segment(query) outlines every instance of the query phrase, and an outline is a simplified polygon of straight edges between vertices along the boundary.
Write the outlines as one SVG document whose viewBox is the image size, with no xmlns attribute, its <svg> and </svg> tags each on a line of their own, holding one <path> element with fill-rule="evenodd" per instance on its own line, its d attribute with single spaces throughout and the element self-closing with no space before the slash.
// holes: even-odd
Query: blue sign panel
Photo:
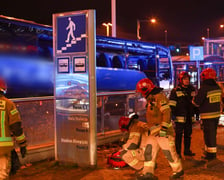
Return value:
<svg viewBox="0 0 224 180">
<path fill-rule="evenodd" d="M 57 47 L 56 53 L 58 54 L 82 52 L 86 52 L 86 15 L 84 14 L 75 14 L 77 15 L 63 16 L 58 16 L 57 19 Z"/>
<path fill-rule="evenodd" d="M 203 46 L 190 46 L 190 60 L 199 60 L 199 61 L 204 59 Z"/>
<path fill-rule="evenodd" d="M 96 145 L 96 92 L 95 65 L 95 59 L 96 55 L 95 50 L 95 10 L 89 10 L 85 11 L 62 13 L 53 15 L 54 21 L 54 37 L 55 81 L 54 91 L 55 93 L 55 132 L 56 130 L 55 139 L 56 159 L 60 161 L 69 162 L 73 162 L 82 165 L 96 165 L 96 157 L 95 153 Z"/>
</svg>

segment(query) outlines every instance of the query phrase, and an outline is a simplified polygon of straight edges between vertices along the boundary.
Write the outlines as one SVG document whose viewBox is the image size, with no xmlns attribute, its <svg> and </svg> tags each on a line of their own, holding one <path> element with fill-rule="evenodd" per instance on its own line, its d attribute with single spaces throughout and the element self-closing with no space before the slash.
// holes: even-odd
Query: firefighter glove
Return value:
<svg viewBox="0 0 224 180">
<path fill-rule="evenodd" d="M 196 121 L 200 121 L 200 116 L 198 115 L 196 115 Z"/>
<path fill-rule="evenodd" d="M 20 147 L 20 152 L 23 159 L 26 155 L 27 151 L 26 146 L 22 146 L 24 147 Z"/>
</svg>

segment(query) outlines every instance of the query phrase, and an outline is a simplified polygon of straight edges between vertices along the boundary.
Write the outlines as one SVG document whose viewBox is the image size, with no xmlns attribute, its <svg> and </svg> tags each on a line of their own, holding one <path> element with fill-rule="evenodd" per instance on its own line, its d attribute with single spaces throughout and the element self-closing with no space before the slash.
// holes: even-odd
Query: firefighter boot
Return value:
<svg viewBox="0 0 224 180">
<path fill-rule="evenodd" d="M 190 150 L 191 138 L 189 137 L 186 138 L 185 136 L 184 141 L 184 155 L 187 156 L 195 156 L 195 153 L 194 153 Z"/>
<path fill-rule="evenodd" d="M 216 153 L 210 153 L 207 152 L 206 151 L 205 156 L 200 157 L 204 160 L 206 160 L 210 161 L 216 159 Z"/>
<path fill-rule="evenodd" d="M 158 177 L 154 175 L 151 173 L 148 173 L 144 174 L 138 174 L 137 176 L 137 180 L 158 180 Z"/>
<path fill-rule="evenodd" d="M 184 171 L 182 169 L 180 172 L 172 173 L 174 174 L 170 176 L 170 180 L 177 179 L 182 178 L 180 177 L 184 175 Z"/>
</svg>

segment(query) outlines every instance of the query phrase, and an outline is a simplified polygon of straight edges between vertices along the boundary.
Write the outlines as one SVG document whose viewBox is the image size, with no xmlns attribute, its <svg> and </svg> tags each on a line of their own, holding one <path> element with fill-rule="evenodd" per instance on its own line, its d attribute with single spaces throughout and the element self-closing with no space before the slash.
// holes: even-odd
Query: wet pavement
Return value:
<svg viewBox="0 0 224 180">
<path fill-rule="evenodd" d="M 28 164 L 19 170 L 16 175 L 11 176 L 9 180 L 136 180 L 135 172 L 132 168 L 128 167 L 123 168 L 119 169 L 115 169 L 111 167 L 107 164 L 107 158 L 111 153 L 115 152 L 121 148 L 115 143 L 98 147 L 97 162 L 97 168 L 81 168 L 76 166 L 66 165 L 62 165 L 57 162 L 53 160 L 47 160 L 30 164 Z M 222 126 L 218 127 L 217 142 L 218 151 L 217 154 L 217 159 L 210 162 L 206 162 L 201 160 L 201 156 L 203 155 L 203 150 L 204 144 L 203 137 L 203 133 L 198 124 L 196 124 L 193 129 L 191 150 L 197 155 L 193 158 L 189 158 L 183 157 L 182 162 L 184 169 L 185 173 L 182 179 L 187 180 L 224 180 L 224 127 Z M 172 173 L 172 171 L 167 161 L 160 150 L 157 160 L 157 169 L 155 170 L 155 174 L 159 180 L 167 180 Z"/>
</svg>

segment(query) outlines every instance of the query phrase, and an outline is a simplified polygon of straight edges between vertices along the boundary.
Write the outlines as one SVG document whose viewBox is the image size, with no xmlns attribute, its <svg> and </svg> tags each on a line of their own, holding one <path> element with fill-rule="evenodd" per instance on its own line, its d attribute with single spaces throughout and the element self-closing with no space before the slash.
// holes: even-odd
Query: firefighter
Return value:
<svg viewBox="0 0 224 180">
<path fill-rule="evenodd" d="M 175 124 L 175 141 L 176 151 L 180 158 L 181 158 L 181 153 L 182 137 L 184 133 L 184 155 L 187 156 L 195 156 L 195 152 L 194 154 L 190 149 L 191 143 L 192 127 L 192 123 L 195 122 L 195 117 L 198 121 L 199 117 L 199 112 L 197 107 L 196 107 L 192 104 L 192 100 L 195 95 L 196 94 L 195 89 L 190 83 L 190 76 L 186 71 L 182 71 L 179 75 L 179 84 L 173 89 L 172 90 L 169 99 L 169 104 L 171 108 L 172 119 L 174 120 Z"/>
<path fill-rule="evenodd" d="M 11 151 L 14 147 L 14 143 L 13 136 L 20 147 L 20 151 L 23 158 L 26 154 L 26 139 L 21 126 L 21 120 L 20 115 L 15 105 L 11 100 L 7 99 L 4 95 L 5 94 L 7 90 L 7 86 L 4 80 L 0 78 L 0 110 L 1 116 L 0 127 L 0 179 L 3 180 L 8 179 L 11 166 Z"/>
<path fill-rule="evenodd" d="M 144 164 L 142 169 L 137 176 L 137 180 L 152 179 L 156 179 L 158 178 L 154 175 L 154 171 L 156 162 L 156 158 L 160 149 L 161 148 L 171 167 L 174 173 L 170 177 L 170 179 L 177 179 L 181 177 L 184 173 L 182 166 L 181 161 L 176 152 L 174 138 L 174 131 L 172 126 L 171 117 L 171 110 L 169 106 L 167 96 L 163 93 L 163 89 L 154 85 L 150 79 L 144 78 L 138 82 L 136 87 L 136 91 L 141 93 L 141 94 L 147 101 L 147 107 L 146 116 L 148 128 L 149 129 L 147 133 L 143 133 L 140 148 L 144 152 L 140 152 L 144 155 Z"/>
<path fill-rule="evenodd" d="M 122 116 L 119 120 L 119 126 L 122 132 L 128 132 L 128 138 L 125 144 L 122 145 L 122 150 L 120 155 L 122 158 L 128 165 L 137 170 L 141 170 L 143 168 L 144 162 L 144 157 L 141 150 L 139 149 L 141 140 L 142 138 L 142 134 L 147 133 L 148 133 L 148 127 L 147 123 L 143 122 L 138 120 L 138 115 L 135 113 L 131 113 L 129 116 L 129 117 Z"/>
<path fill-rule="evenodd" d="M 205 146 L 205 156 L 201 158 L 211 161 L 210 160 L 216 159 L 216 155 L 217 151 L 216 142 L 217 128 L 220 116 L 220 110 L 221 96 L 222 92 L 220 87 L 219 86 L 216 82 L 216 71 L 211 68 L 207 68 L 202 71 L 200 75 L 201 81 L 201 86 L 199 90 L 197 95 L 193 99 L 192 103 L 199 107 L 200 113 L 200 118 L 202 121 Z"/>
</svg>

